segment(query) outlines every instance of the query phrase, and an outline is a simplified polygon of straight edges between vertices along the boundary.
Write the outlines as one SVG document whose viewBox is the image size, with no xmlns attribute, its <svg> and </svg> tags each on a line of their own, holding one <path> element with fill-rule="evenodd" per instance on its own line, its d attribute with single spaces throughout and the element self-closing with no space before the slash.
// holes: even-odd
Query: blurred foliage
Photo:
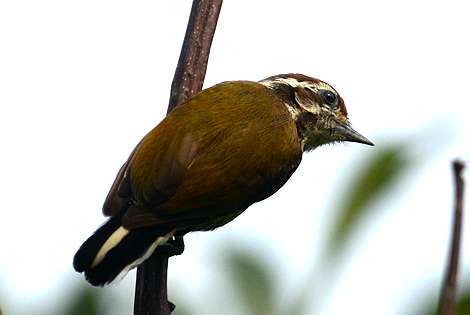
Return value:
<svg viewBox="0 0 470 315">
<path fill-rule="evenodd" d="M 63 309 L 58 312 L 57 315 L 101 315 L 102 313 L 100 308 L 102 297 L 102 293 L 97 289 L 95 289 L 89 286 L 83 286 L 76 289 L 71 296 L 71 300 L 65 305 Z"/>
<path fill-rule="evenodd" d="M 374 150 L 371 157 L 363 165 L 356 175 L 350 182 L 345 196 L 339 202 L 339 214 L 332 228 L 330 239 L 326 247 L 328 254 L 336 254 L 343 247 L 345 242 L 357 226 L 370 212 L 374 208 L 369 206 L 388 192 L 401 177 L 410 166 L 409 149 L 401 144 L 395 144 L 378 150 Z"/>
<path fill-rule="evenodd" d="M 409 170 L 412 163 L 410 157 L 410 148 L 400 144 L 395 144 L 375 150 L 349 182 L 348 189 L 343 198 L 338 201 L 340 210 L 331 230 L 331 236 L 326 248 L 329 255 L 340 253 L 344 249 L 346 241 L 362 222 L 374 209 L 371 204 L 385 195 L 393 188 L 395 183 Z M 282 311 L 277 294 L 280 290 L 276 285 L 272 272 L 270 272 L 268 258 L 262 256 L 258 253 L 251 253 L 246 250 L 231 250 L 223 254 L 223 266 L 233 288 L 236 299 L 246 315 L 289 315 L 312 314 L 305 309 L 310 300 L 311 286 L 300 287 L 297 296 L 293 297 L 288 311 Z M 99 290 L 87 286 L 76 289 L 72 294 L 72 298 L 64 309 L 60 310 L 57 315 L 100 315 L 104 312 L 109 312 L 109 306 L 113 303 L 103 303 L 103 293 Z M 457 315 L 470 315 L 470 290 L 466 290 L 461 296 L 457 309 Z M 426 311 L 418 313 L 422 315 L 430 315 L 437 314 L 435 298 L 429 297 L 421 309 Z M 194 307 L 188 308 L 178 302 L 173 315 L 193 315 L 197 313 Z M 315 275 L 311 275 L 305 283 L 317 285 L 316 281 L 312 281 Z M 232 314 L 232 310 L 227 310 L 226 314 Z M 106 310 L 100 306 L 108 306 Z M 207 301 L 214 301 L 211 297 Z M 327 273 L 335 273 L 334 270 Z M 191 303 L 190 300 L 183 303 Z"/>
<path fill-rule="evenodd" d="M 457 304 L 456 311 L 456 315 L 469 315 L 470 313 L 470 287 L 467 287 L 460 295 Z M 438 315 L 439 313 L 436 301 L 432 298 L 428 298 L 428 299 L 429 300 L 425 301 L 425 305 L 421 308 L 426 310 L 418 313 L 421 315 Z"/>
<path fill-rule="evenodd" d="M 192 315 L 195 314 L 188 309 L 181 305 L 181 303 L 179 303 L 177 304 L 175 310 L 170 314 L 175 315 Z"/>
<path fill-rule="evenodd" d="M 236 293 L 240 301 L 246 310 L 246 314 L 253 315 L 277 315 L 275 301 L 275 287 L 273 277 L 268 271 L 266 267 L 269 264 L 260 260 L 258 256 L 251 255 L 246 252 L 232 250 L 226 257 L 225 262 L 225 267 L 233 285 Z"/>
<path fill-rule="evenodd" d="M 470 314 L 470 290 L 467 289 L 459 298 L 457 305 L 457 315 L 466 315 Z"/>
</svg>

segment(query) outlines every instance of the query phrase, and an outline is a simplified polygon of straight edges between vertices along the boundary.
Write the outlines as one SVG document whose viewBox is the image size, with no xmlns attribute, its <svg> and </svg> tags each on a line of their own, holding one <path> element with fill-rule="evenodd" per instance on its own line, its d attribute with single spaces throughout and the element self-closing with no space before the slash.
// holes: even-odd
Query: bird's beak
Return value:
<svg viewBox="0 0 470 315">
<path fill-rule="evenodd" d="M 335 134 L 337 134 L 341 140 L 351 142 L 355 142 L 373 146 L 375 145 L 369 140 L 365 137 L 353 129 L 349 124 L 350 123 L 337 123 L 335 128 L 334 129 Z"/>
</svg>

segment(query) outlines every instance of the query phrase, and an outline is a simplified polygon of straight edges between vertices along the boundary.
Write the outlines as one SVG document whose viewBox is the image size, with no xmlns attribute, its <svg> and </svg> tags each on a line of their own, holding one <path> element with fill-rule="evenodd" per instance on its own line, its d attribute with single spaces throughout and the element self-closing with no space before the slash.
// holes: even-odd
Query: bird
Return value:
<svg viewBox="0 0 470 315">
<path fill-rule="evenodd" d="M 299 73 L 290 73 L 271 76 L 260 81 L 229 81 L 220 83 L 202 91 L 176 107 L 139 142 L 119 171 L 105 200 L 102 211 L 109 219 L 85 241 L 74 256 L 73 265 L 76 271 L 84 274 L 87 281 L 94 286 L 102 286 L 122 278 L 127 272 L 147 259 L 158 247 L 168 243 L 173 237 L 181 237 L 189 232 L 213 230 L 231 221 L 253 204 L 263 200 L 274 194 L 285 184 L 301 163 L 303 153 L 310 151 L 322 145 L 348 141 L 370 145 L 374 144 L 351 127 L 344 101 L 335 89 L 326 82 Z"/>
</svg>

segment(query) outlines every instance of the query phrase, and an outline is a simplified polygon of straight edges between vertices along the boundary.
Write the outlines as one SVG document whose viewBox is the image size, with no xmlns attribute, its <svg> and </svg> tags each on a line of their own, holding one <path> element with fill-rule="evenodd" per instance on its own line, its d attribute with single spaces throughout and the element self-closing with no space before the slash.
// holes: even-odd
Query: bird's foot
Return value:
<svg viewBox="0 0 470 315">
<path fill-rule="evenodd" d="M 159 245 L 157 249 L 160 253 L 164 253 L 168 255 L 168 257 L 179 255 L 183 253 L 185 248 L 185 246 L 183 236 L 175 236 L 171 238 L 170 238 L 165 244 Z"/>
<path fill-rule="evenodd" d="M 167 301 L 169 306 L 170 313 L 172 313 L 176 307 L 175 304 L 171 303 L 173 302 Z"/>
</svg>

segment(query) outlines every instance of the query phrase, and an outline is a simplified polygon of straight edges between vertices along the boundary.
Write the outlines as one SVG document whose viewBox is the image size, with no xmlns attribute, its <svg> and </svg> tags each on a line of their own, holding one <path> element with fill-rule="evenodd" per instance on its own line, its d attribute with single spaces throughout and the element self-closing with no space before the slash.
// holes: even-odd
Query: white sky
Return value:
<svg viewBox="0 0 470 315">
<path fill-rule="evenodd" d="M 285 296 L 291 296 L 318 258 L 336 204 L 350 177 L 367 154 L 394 139 L 409 141 L 415 145 L 418 167 L 399 182 L 394 192 L 375 205 L 378 215 L 372 216 L 352 239 L 340 273 L 335 274 L 331 292 L 314 292 L 323 302 L 316 305 L 318 314 L 403 314 L 414 307 L 424 294 L 437 294 L 448 243 L 452 190 L 449 162 L 455 156 L 470 161 L 469 92 L 470 54 L 468 6 L 467 1 L 345 1 L 226 1 L 223 6 L 209 62 L 205 87 L 222 81 L 239 79 L 258 80 L 278 73 L 299 72 L 320 78 L 332 84 L 343 95 L 354 127 L 378 145 L 374 148 L 353 144 L 324 147 L 306 156 L 300 168 L 285 187 L 273 197 L 251 208 L 237 220 L 215 232 L 194 234 L 186 238 L 187 251 L 171 262 L 170 281 L 183 291 L 174 294 L 180 299 L 219 295 L 206 284 L 216 282 L 223 276 L 212 271 L 217 262 L 213 249 L 241 245 L 259 251 L 270 259 Z M 102 223 L 101 206 L 116 172 L 139 139 L 162 118 L 166 110 L 171 82 L 185 30 L 191 1 L 26 1 L 0 1 L 0 140 L 2 145 L 0 190 L 2 198 L 0 210 L 0 302 L 10 314 L 29 314 L 29 309 L 59 303 L 55 295 L 83 282 L 81 276 L 73 273 L 71 265 L 73 254 L 86 237 Z M 470 217 L 465 217 L 462 276 L 470 276 Z M 132 306 L 134 273 L 114 289 L 129 300 L 121 314 L 127 314 Z"/>
</svg>

